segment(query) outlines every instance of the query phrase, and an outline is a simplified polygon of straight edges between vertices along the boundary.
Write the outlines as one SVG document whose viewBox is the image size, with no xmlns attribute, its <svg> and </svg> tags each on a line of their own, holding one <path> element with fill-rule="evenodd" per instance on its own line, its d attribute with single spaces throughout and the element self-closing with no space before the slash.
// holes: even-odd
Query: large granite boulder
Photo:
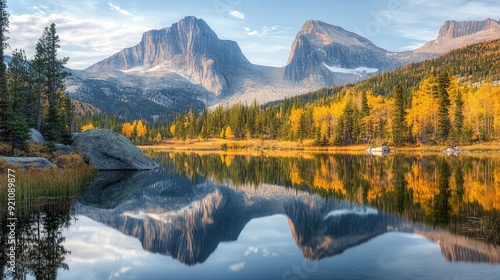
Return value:
<svg viewBox="0 0 500 280">
<path fill-rule="evenodd" d="M 31 168 L 57 168 L 57 165 L 56 165 L 45 158 L 41 157 L 10 157 L 2 156 L 0 159 L 1 160 L 5 161 L 10 164 L 14 165 L 19 164 L 23 170 Z"/>
<path fill-rule="evenodd" d="M 29 141 L 33 142 L 37 144 L 44 144 L 45 142 L 45 140 L 41 133 L 37 130 L 31 127 L 28 133 L 30 138 L 29 137 Z"/>
<path fill-rule="evenodd" d="M 158 164 L 150 159 L 141 151 L 127 138 L 113 131 L 105 129 L 92 129 L 79 134 L 74 140 L 72 144 L 73 149 L 84 157 L 87 162 L 100 170 L 146 170 L 158 168 Z"/>
<path fill-rule="evenodd" d="M 73 154 L 74 151 L 72 147 L 69 145 L 62 144 L 56 143 L 55 146 L 56 152 L 62 155 L 68 155 Z"/>
</svg>

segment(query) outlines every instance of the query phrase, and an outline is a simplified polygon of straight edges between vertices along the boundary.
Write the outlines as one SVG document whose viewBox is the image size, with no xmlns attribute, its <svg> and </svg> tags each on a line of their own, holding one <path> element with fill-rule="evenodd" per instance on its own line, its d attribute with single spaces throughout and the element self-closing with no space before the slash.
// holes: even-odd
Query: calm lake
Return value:
<svg viewBox="0 0 500 280">
<path fill-rule="evenodd" d="M 33 211 L 23 214 L 18 225 L 18 242 L 17 277 L 26 276 L 31 279 L 290 279 L 500 279 L 500 157 L 486 154 L 449 157 L 439 154 L 391 154 L 386 157 L 340 154 L 277 153 L 272 154 L 186 153 L 145 150 L 146 154 L 162 165 L 159 170 L 143 172 L 101 172 L 98 178 L 79 198 L 72 200 L 45 200 Z M 3 277 L 12 279 L 3 259 Z"/>
</svg>

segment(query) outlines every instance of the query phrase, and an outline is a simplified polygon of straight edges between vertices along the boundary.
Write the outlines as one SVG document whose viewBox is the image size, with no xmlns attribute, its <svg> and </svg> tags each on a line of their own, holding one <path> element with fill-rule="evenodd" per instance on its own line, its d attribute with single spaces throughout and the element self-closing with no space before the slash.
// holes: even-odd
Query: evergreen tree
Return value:
<svg viewBox="0 0 500 280">
<path fill-rule="evenodd" d="M 451 123 L 449 115 L 450 98 L 449 97 L 448 88 L 450 85 L 450 78 L 448 73 L 444 73 L 439 74 L 438 79 L 437 87 L 438 107 L 438 125 L 437 136 L 439 142 L 443 143 L 447 141 L 451 127 Z"/>
<path fill-rule="evenodd" d="M 462 140 L 463 128 L 464 117 L 463 110 L 464 101 L 462 99 L 462 95 L 460 90 L 458 90 L 458 91 L 455 102 L 454 119 L 454 129 L 455 139 L 458 143 Z"/>
<path fill-rule="evenodd" d="M 67 62 L 69 58 L 57 59 L 57 51 L 60 47 L 59 42 L 59 37 L 56 33 L 56 28 L 54 22 L 49 27 L 45 28 L 41 38 L 39 40 L 36 49 L 35 60 L 36 70 L 43 71 L 42 75 L 38 75 L 45 84 L 43 89 L 47 96 L 49 109 L 46 118 L 45 123 L 42 128 L 42 133 L 48 140 L 66 142 L 70 141 L 68 136 L 70 132 L 67 124 L 68 118 L 64 109 L 65 105 L 64 99 L 65 95 L 61 93 L 64 89 L 64 79 L 70 74 L 64 70 L 64 66 Z M 41 98 L 39 94 L 38 103 L 39 108 L 41 108 Z M 38 114 L 41 116 L 41 109 Z"/>
<path fill-rule="evenodd" d="M 7 139 L 11 144 L 12 149 L 11 153 L 14 154 L 16 150 L 26 150 L 27 148 L 26 140 L 30 139 L 28 133 L 29 127 L 27 120 L 23 114 L 12 114 L 12 118 L 8 121 L 9 138 Z"/>
<path fill-rule="evenodd" d="M 11 112 L 9 96 L 7 84 L 7 80 L 6 67 L 4 60 L 4 51 L 8 46 L 7 42 L 8 38 L 7 36 L 9 23 L 9 14 L 6 9 L 7 9 L 6 0 L 0 0 L 0 140 L 7 140 L 8 136 L 8 122 L 11 118 Z"/>
<path fill-rule="evenodd" d="M 395 105 L 395 109 L 393 119 L 393 140 L 395 145 L 398 146 L 402 145 L 406 141 L 407 127 L 405 119 L 406 111 L 405 113 L 405 108 L 404 91 L 402 85 L 397 85 L 394 91 Z"/>
<path fill-rule="evenodd" d="M 24 115 L 30 126 L 34 125 L 36 118 L 36 100 L 35 93 L 32 86 L 32 80 L 30 74 L 30 63 L 27 59 L 24 50 L 14 50 L 8 72 L 9 80 L 9 90 L 12 101 L 12 109 L 15 113 Z"/>
<path fill-rule="evenodd" d="M 45 52 L 43 46 L 40 41 L 36 45 L 35 51 L 35 55 L 31 63 L 31 70 L 33 78 L 33 86 L 35 91 L 37 95 L 36 114 L 36 127 L 38 131 L 41 131 L 42 119 L 43 119 L 44 111 L 43 112 L 44 107 L 43 105 L 45 96 L 44 93 L 44 89 L 46 82 L 46 77 L 44 69 L 47 63 L 46 58 Z"/>
</svg>

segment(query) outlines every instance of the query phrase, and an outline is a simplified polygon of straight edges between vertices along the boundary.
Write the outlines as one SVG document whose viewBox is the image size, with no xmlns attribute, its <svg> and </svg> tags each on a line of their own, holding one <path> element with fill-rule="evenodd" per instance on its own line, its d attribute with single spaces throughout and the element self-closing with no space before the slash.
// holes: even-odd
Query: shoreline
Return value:
<svg viewBox="0 0 500 280">
<path fill-rule="evenodd" d="M 151 145 L 138 145 L 137 147 L 141 149 L 156 149 L 176 151 L 195 151 L 206 152 L 249 151 L 255 152 L 262 151 L 270 152 L 275 151 L 304 152 L 311 153 L 365 153 L 368 144 L 344 146 L 313 146 L 313 140 L 305 140 L 301 142 L 293 141 L 265 140 L 254 139 L 246 140 L 235 140 L 215 139 L 201 140 L 191 139 L 186 141 L 178 140 L 169 140 L 159 144 Z M 500 140 L 486 142 L 476 143 L 459 147 L 466 153 L 500 153 Z M 449 146 L 444 146 L 438 145 L 434 146 L 428 145 L 414 146 L 390 147 L 391 152 L 414 153 L 428 152 L 433 153 L 441 153 Z"/>
</svg>

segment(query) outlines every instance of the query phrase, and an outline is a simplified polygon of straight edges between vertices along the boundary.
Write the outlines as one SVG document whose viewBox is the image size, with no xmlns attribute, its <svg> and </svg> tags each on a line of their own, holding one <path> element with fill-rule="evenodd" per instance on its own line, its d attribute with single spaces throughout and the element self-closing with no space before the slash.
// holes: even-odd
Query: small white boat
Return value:
<svg viewBox="0 0 500 280">
<path fill-rule="evenodd" d="M 376 155 L 383 156 L 387 155 L 390 151 L 389 147 L 386 145 L 385 145 L 378 147 L 372 147 L 371 145 L 366 149 L 366 153 L 370 155 Z"/>
<path fill-rule="evenodd" d="M 449 156 L 454 155 L 456 156 L 461 154 L 464 152 L 457 146 L 453 147 L 450 147 L 446 148 L 443 152 L 447 155 Z"/>
</svg>

